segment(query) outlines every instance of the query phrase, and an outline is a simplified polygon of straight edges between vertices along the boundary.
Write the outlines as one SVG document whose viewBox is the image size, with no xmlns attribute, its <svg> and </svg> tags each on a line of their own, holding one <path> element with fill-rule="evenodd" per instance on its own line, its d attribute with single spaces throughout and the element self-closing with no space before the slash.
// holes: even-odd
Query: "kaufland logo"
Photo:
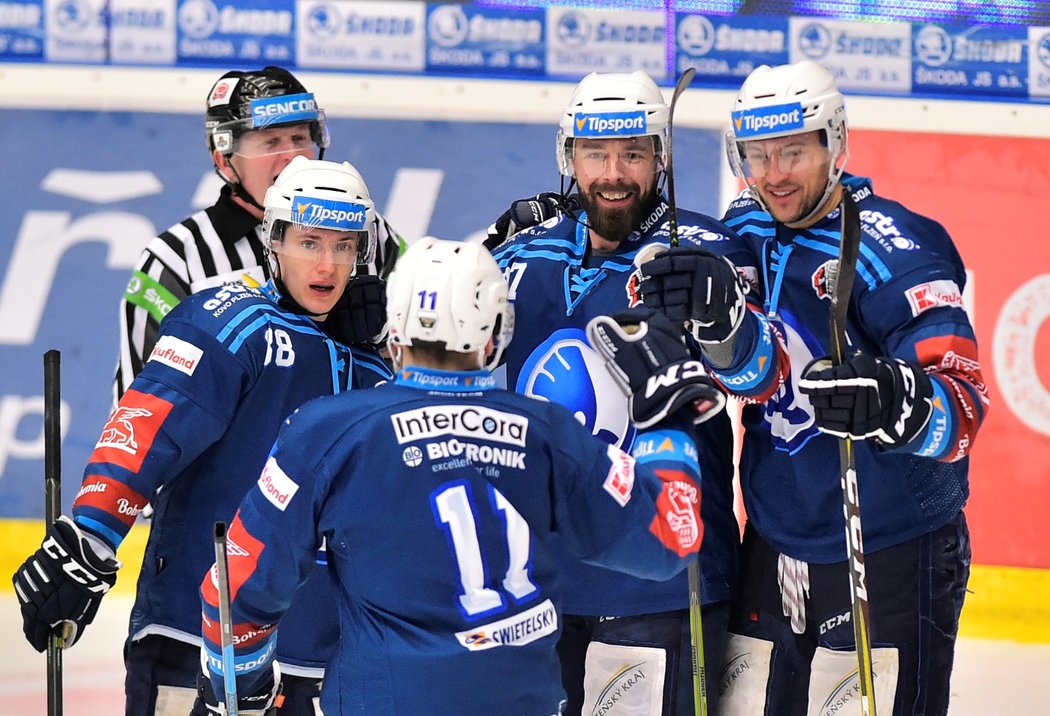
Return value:
<svg viewBox="0 0 1050 716">
<path fill-rule="evenodd" d="M 257 99 L 251 101 L 250 108 L 253 120 L 253 127 L 257 128 L 276 123 L 303 122 L 316 120 L 319 114 L 315 98 L 311 92 L 277 97 Z"/>
<path fill-rule="evenodd" d="M 281 511 L 285 511 L 289 503 L 299 489 L 299 485 L 290 478 L 281 468 L 274 458 L 270 456 L 257 483 L 265 498 Z"/>
<path fill-rule="evenodd" d="M 170 335 L 164 335 L 157 342 L 148 359 L 149 362 L 155 361 L 192 376 L 200 360 L 203 356 L 203 350 L 193 344 Z"/>
<path fill-rule="evenodd" d="M 797 130 L 804 127 L 802 107 L 800 103 L 791 103 L 747 110 L 733 111 L 732 117 L 736 138 L 754 137 Z"/>
<path fill-rule="evenodd" d="M 345 231 L 357 231 L 364 230 L 366 221 L 366 207 L 360 204 L 307 197 L 295 200 L 292 219 L 294 223 L 306 226 L 334 229 Z"/>
<path fill-rule="evenodd" d="M 612 113 L 592 114 L 580 113 L 575 116 L 575 137 L 583 137 L 637 136 L 647 133 L 647 117 L 645 111 L 640 111 Z"/>
</svg>

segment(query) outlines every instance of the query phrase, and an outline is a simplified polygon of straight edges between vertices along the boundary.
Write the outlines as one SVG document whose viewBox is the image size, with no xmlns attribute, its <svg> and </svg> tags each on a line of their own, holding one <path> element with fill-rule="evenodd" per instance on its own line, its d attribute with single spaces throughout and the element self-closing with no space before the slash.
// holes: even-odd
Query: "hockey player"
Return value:
<svg viewBox="0 0 1050 716">
<path fill-rule="evenodd" d="M 322 689 L 322 708 L 328 714 L 549 716 L 559 713 L 563 699 L 555 647 L 560 621 L 558 574 L 544 540 L 556 533 L 574 555 L 643 577 L 663 580 L 683 568 L 701 540 L 696 457 L 690 436 L 678 427 L 690 425 L 697 400 L 720 395 L 688 356 L 679 332 L 658 315 L 617 317 L 639 329 L 630 335 L 608 316 L 594 319 L 589 329 L 632 396 L 633 415 L 648 428 L 638 434 L 637 459 L 592 437 L 563 407 L 498 389 L 490 372 L 511 335 L 513 321 L 502 274 L 483 246 L 426 238 L 412 245 L 399 261 L 388 286 L 389 349 L 399 370 L 392 385 L 311 402 L 300 409 L 282 429 L 256 487 L 248 492 L 230 529 L 229 569 L 239 702 L 261 712 L 275 691 L 269 657 L 289 599 L 308 572 L 317 545 L 325 542 L 341 594 L 342 639 Z M 215 570 L 201 582 L 205 651 L 214 693 L 223 694 Z M 644 388 L 653 372 L 662 378 L 654 393 Z"/>
<path fill-rule="evenodd" d="M 668 206 L 660 191 L 668 158 L 668 107 L 659 88 L 643 71 L 628 74 L 590 74 L 578 84 L 561 119 L 555 154 L 561 173 L 577 186 L 579 207 L 554 202 L 568 212 L 516 235 L 493 253 L 507 278 L 518 319 L 518 335 L 506 354 L 507 385 L 520 393 L 564 404 L 597 436 L 628 450 L 637 436 L 625 402 L 610 384 L 583 331 L 593 316 L 621 311 L 641 302 L 634 263 L 651 245 L 669 245 Z M 615 713 L 693 714 L 694 710 L 688 611 L 689 593 L 685 574 L 663 583 L 638 579 L 575 561 L 567 554 L 562 562 L 565 579 L 565 629 L 559 648 L 568 700 L 567 714 L 591 713 L 609 686 L 619 682 L 623 663 L 636 664 L 647 677 L 626 691 Z M 715 666 L 721 663 L 739 536 L 733 509 L 733 440 L 729 418 L 722 412 L 693 430 L 700 455 L 706 539 L 700 556 L 705 660 L 712 694 Z M 678 236 L 683 243 L 700 246 L 737 238 L 733 232 L 712 218 L 691 211 L 678 210 Z M 537 216 L 552 210 L 550 194 L 523 202 Z M 515 223 L 531 223 L 527 217 L 509 218 Z"/>
<path fill-rule="evenodd" d="M 133 272 L 120 306 L 120 346 L 114 386 L 114 404 L 148 360 L 157 338 L 160 320 L 181 300 L 193 293 L 236 280 L 258 286 L 270 278 L 261 229 L 264 193 L 284 167 L 296 156 L 321 159 L 330 143 L 326 117 L 315 98 L 288 70 L 269 65 L 259 70 L 226 72 L 214 85 L 207 96 L 205 123 L 206 144 L 219 177 L 225 182 L 217 202 L 165 230 L 146 246 Z M 378 241 L 375 264 L 368 272 L 385 276 L 400 250 L 401 237 L 375 212 Z M 344 295 L 344 301 L 335 314 L 378 301 L 383 287 L 361 271 Z M 379 330 L 373 321 L 362 334 L 337 335 L 342 342 L 366 342 Z M 370 313 L 383 323 L 382 305 L 370 305 Z"/>
<path fill-rule="evenodd" d="M 748 524 L 723 680 L 722 712 L 792 716 L 835 711 L 857 697 L 857 669 L 840 482 L 839 437 L 854 439 L 878 714 L 934 716 L 947 713 L 955 637 L 969 573 L 970 545 L 963 509 L 968 493 L 968 455 L 988 405 L 974 333 L 963 306 L 964 266 L 943 226 L 875 193 L 870 179 L 844 174 L 848 145 L 844 100 L 828 70 L 806 60 L 792 65 L 755 68 L 737 95 L 727 140 L 730 163 L 748 187 L 730 206 L 724 219 L 743 239 L 707 246 L 733 261 L 683 248 L 671 250 L 642 266 L 644 303 L 689 322 L 711 370 L 727 389 L 753 403 L 743 411 L 746 436 L 740 468 Z M 848 297 L 847 358 L 840 367 L 830 362 L 829 298 L 837 289 L 843 196 L 848 193 L 860 209 L 859 250 L 854 284 Z"/>
<path fill-rule="evenodd" d="M 306 400 L 383 382 L 391 375 L 375 350 L 348 348 L 324 335 L 321 324 L 337 302 L 355 269 L 370 261 L 375 239 L 372 202 L 361 176 L 351 165 L 295 157 L 266 194 L 264 228 L 274 278 L 258 290 L 237 282 L 200 292 L 180 303 L 166 318 L 150 358 L 111 415 L 90 459 L 71 515 L 50 524 L 43 545 L 13 577 L 29 642 L 42 651 L 54 625 L 65 625 L 71 632 L 66 644 L 73 645 L 93 618 L 104 594 L 114 584 L 120 564 L 113 555 L 142 508 L 152 498 L 156 504 L 125 648 L 127 715 L 188 714 L 195 698 L 200 650 L 200 618 L 197 585 L 214 558 L 212 531 L 214 521 L 230 521 L 242 496 L 255 479 L 283 420 Z M 288 614 L 291 625 L 276 650 L 286 674 L 283 714 L 313 715 L 325 661 L 338 639 L 332 585 L 326 569 L 318 568 Z"/>
</svg>

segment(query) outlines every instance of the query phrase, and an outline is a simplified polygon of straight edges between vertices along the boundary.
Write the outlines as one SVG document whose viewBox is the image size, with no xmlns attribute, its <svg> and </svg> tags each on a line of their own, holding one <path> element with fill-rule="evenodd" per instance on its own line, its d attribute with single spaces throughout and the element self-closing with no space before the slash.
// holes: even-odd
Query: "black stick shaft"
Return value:
<svg viewBox="0 0 1050 716">
<path fill-rule="evenodd" d="M 61 514 L 61 418 L 60 351 L 52 349 L 44 353 L 44 414 L 45 520 L 47 529 Z M 47 648 L 47 699 L 49 716 L 60 716 L 63 712 L 62 662 L 63 632 L 61 627 L 56 627 L 52 632 Z"/>
</svg>

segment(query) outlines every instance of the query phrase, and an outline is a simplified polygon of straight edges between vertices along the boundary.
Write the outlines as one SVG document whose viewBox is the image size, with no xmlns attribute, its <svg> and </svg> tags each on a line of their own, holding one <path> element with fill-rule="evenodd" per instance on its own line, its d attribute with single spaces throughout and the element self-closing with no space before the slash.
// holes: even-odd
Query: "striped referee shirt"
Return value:
<svg viewBox="0 0 1050 716">
<path fill-rule="evenodd" d="M 156 342 L 161 319 L 185 297 L 199 291 L 233 281 L 264 282 L 271 277 L 259 220 L 233 200 L 230 186 L 224 186 L 215 204 L 190 216 L 159 234 L 145 248 L 131 276 L 120 305 L 120 347 L 113 389 L 114 406 L 141 370 Z M 369 272 L 387 276 L 404 245 L 402 239 L 377 212 L 376 217 L 378 241 L 376 263 Z"/>
</svg>

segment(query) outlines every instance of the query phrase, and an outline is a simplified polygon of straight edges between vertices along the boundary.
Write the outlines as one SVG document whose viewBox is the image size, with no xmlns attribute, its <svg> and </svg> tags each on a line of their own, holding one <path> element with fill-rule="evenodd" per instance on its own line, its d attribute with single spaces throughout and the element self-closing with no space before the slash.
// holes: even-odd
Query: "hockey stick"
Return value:
<svg viewBox="0 0 1050 716">
<path fill-rule="evenodd" d="M 222 663 L 226 709 L 229 716 L 238 716 L 238 701 L 236 680 L 230 591 L 226 545 L 227 545 L 227 525 L 223 522 L 215 522 L 214 527 L 214 546 L 215 552 L 220 625 L 221 633 Z"/>
<path fill-rule="evenodd" d="M 60 351 L 53 349 L 44 353 L 44 482 L 45 520 L 48 528 L 61 516 L 61 399 L 60 376 Z M 53 628 L 47 644 L 47 712 L 49 716 L 59 716 L 63 713 L 62 652 L 66 636 L 65 628 L 60 625 Z"/>
<path fill-rule="evenodd" d="M 690 84 L 696 71 L 694 67 L 689 67 L 683 72 L 674 89 L 668 111 L 667 163 L 666 172 L 669 209 L 669 232 L 670 244 L 673 248 L 678 245 L 677 223 L 677 207 L 675 198 L 673 164 L 673 122 L 675 109 L 679 97 Z"/>
<path fill-rule="evenodd" d="M 876 716 L 869 624 L 870 619 L 865 577 L 865 560 L 862 539 L 859 493 L 852 440 L 847 437 L 839 441 L 841 485 L 843 496 L 847 553 L 850 574 L 852 617 L 857 655 L 862 714 L 868 716 Z M 837 270 L 831 292 L 830 333 L 833 348 L 831 354 L 834 365 L 841 365 L 845 359 L 847 342 L 846 327 L 850 296 L 855 277 L 860 238 L 860 222 L 858 209 L 847 187 L 843 187 L 843 196 L 841 206 L 841 239 Z"/>
</svg>

